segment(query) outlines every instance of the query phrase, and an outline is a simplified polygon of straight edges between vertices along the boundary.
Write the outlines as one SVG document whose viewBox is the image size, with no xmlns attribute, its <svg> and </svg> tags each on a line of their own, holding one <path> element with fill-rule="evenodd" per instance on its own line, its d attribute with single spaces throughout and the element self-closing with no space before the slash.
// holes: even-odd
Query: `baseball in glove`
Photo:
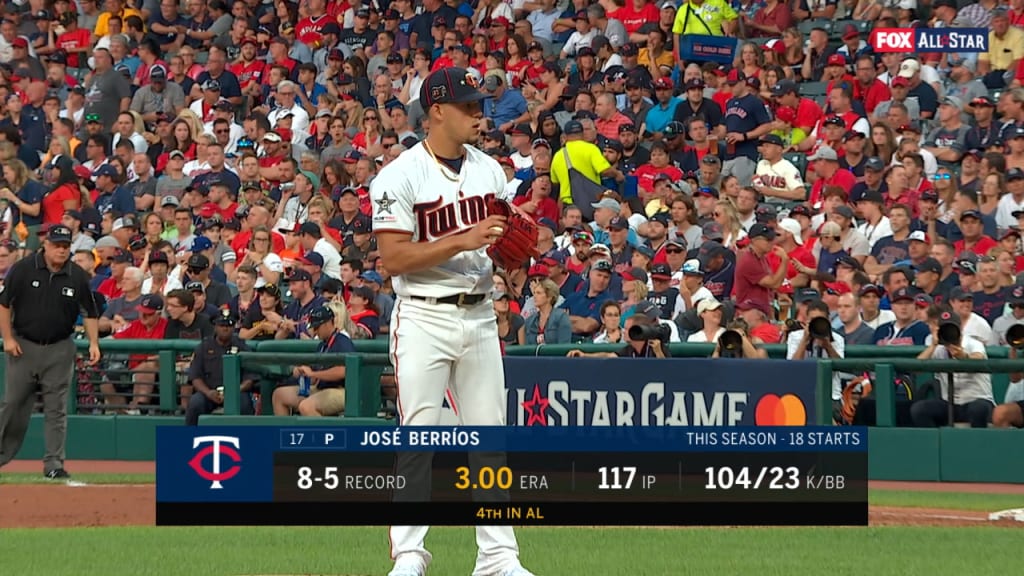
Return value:
<svg viewBox="0 0 1024 576">
<path fill-rule="evenodd" d="M 496 243 L 487 249 L 487 253 L 498 267 L 508 270 L 521 267 L 531 259 L 539 257 L 539 252 L 537 248 L 538 236 L 538 229 L 536 224 L 530 217 L 515 209 L 506 201 L 496 198 L 491 198 L 487 204 L 488 215 L 500 215 L 506 217 L 507 223 L 502 235 Z"/>
</svg>

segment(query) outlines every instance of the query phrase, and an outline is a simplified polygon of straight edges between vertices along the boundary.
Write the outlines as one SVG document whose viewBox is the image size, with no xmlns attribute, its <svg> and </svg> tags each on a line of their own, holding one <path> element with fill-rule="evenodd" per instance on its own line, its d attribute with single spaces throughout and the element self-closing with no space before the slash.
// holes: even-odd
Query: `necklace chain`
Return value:
<svg viewBox="0 0 1024 576">
<path fill-rule="evenodd" d="M 439 167 L 444 177 L 451 182 L 459 182 L 462 173 L 458 173 L 453 177 L 448 173 L 452 171 L 442 162 L 438 158 L 425 138 L 422 143 L 432 158 Z"/>
</svg>

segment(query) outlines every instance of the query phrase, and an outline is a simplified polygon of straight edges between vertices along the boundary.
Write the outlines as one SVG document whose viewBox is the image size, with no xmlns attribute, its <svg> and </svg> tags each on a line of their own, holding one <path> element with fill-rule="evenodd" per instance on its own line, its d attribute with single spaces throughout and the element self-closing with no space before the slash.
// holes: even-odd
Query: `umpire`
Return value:
<svg viewBox="0 0 1024 576">
<path fill-rule="evenodd" d="M 0 288 L 0 333 L 6 358 L 6 392 L 0 407 L 0 467 L 13 459 L 21 447 L 29 425 L 37 391 L 42 393 L 44 412 L 44 475 L 51 479 L 66 479 L 70 477 L 64 469 L 66 436 L 67 402 L 75 361 L 76 347 L 72 337 L 79 314 L 84 315 L 84 325 L 89 342 L 89 365 L 94 365 L 101 359 L 98 338 L 98 310 L 91 290 L 87 273 L 69 259 L 73 233 L 67 226 L 55 225 L 47 231 L 43 251 L 29 255 L 13 265 Z"/>
</svg>

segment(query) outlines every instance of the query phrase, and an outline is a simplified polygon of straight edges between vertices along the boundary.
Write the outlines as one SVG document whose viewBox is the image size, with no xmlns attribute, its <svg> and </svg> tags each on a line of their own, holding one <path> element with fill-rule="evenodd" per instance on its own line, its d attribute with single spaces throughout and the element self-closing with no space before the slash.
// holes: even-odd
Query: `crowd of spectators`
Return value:
<svg viewBox="0 0 1024 576">
<path fill-rule="evenodd" d="M 375 251 L 369 191 L 373 176 L 430 131 L 418 98 L 425 75 L 442 67 L 464 67 L 490 96 L 481 103 L 486 125 L 478 145 L 504 167 L 508 185 L 499 193 L 539 222 L 541 258 L 520 270 L 495 270 L 495 308 L 504 345 L 629 341 L 630 325 L 662 322 L 671 341 L 717 342 L 727 329 L 741 333 L 746 351 L 789 340 L 790 357 L 842 354 L 804 334 L 811 314 L 824 314 L 844 345 L 927 345 L 942 312 L 954 312 L 966 336 L 985 345 L 1005 345 L 1005 329 L 1024 322 L 1021 235 L 1024 201 L 1024 2 L 941 0 L 668 0 L 532 1 L 138 0 L 30 0 L 4 4 L 0 26 L 0 162 L 3 166 L 0 275 L 22 254 L 36 249 L 45 227 L 62 222 L 74 231 L 73 257 L 105 300 L 103 333 L 119 338 L 208 338 L 229 321 L 236 341 L 317 337 L 327 308 L 344 339 L 386 337 L 393 303 L 388 272 Z M 989 27 L 988 53 L 874 53 L 873 28 Z M 127 409 L 136 410 L 153 388 L 152 358 L 132 357 Z M 694 60 L 687 51 L 701 35 L 735 39 L 732 62 Z M 316 407 L 274 394 L 274 410 L 316 412 Z M 126 388 L 110 382 L 101 392 L 115 402 Z M 631 355 L 658 355 L 643 342 L 633 342 Z M 971 392 L 992 404 L 991 385 Z M 327 412 L 341 411 L 334 396 Z"/>
</svg>

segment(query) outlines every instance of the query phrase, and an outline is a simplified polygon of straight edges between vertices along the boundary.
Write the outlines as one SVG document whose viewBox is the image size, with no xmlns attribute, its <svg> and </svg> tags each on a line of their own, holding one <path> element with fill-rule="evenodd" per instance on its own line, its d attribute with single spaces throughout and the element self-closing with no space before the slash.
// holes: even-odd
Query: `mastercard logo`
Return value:
<svg viewBox="0 0 1024 576">
<path fill-rule="evenodd" d="M 755 424 L 759 426 L 802 426 L 807 424 L 807 416 L 805 407 L 801 399 L 797 395 L 788 394 L 780 396 L 773 394 L 767 394 L 758 401 L 755 412 Z"/>
</svg>

